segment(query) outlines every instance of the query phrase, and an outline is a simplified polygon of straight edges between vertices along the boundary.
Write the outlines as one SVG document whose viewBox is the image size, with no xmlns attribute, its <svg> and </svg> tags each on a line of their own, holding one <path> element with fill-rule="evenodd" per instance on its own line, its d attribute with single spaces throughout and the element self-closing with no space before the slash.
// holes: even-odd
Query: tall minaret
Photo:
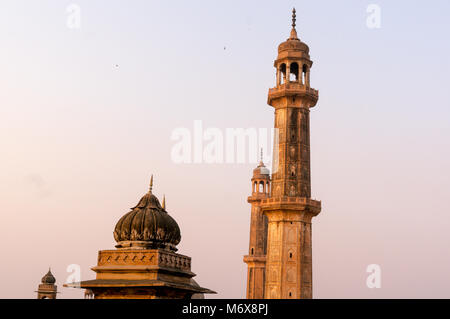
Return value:
<svg viewBox="0 0 450 319">
<path fill-rule="evenodd" d="M 310 69 L 312 65 L 309 55 L 309 49 L 307 45 L 299 40 L 295 27 L 296 16 L 294 8 L 292 18 L 292 29 L 289 38 L 278 46 L 278 56 L 274 63 L 277 72 L 275 88 L 269 89 L 268 102 L 275 110 L 275 127 L 278 131 L 278 142 L 274 146 L 274 165 L 272 175 L 272 184 L 270 198 L 261 201 L 261 210 L 268 219 L 268 238 L 266 264 L 265 298 L 312 298 L 312 256 L 311 233 L 311 219 L 320 213 L 322 203 L 311 199 L 310 164 L 310 132 L 309 109 L 317 104 L 318 96 L 318 91 L 310 87 Z"/>
<path fill-rule="evenodd" d="M 261 152 L 261 160 L 259 164 L 253 171 L 253 176 L 251 180 L 252 184 L 252 195 L 248 197 L 248 201 L 251 205 L 250 238 L 249 243 L 249 254 L 243 258 L 248 267 L 247 282 L 247 290 L 246 299 L 260 299 L 264 298 L 265 273 L 265 268 L 267 240 L 267 218 L 262 213 L 260 207 L 261 200 L 268 198 L 270 189 L 270 172 L 265 166 L 262 160 L 262 150 Z"/>
</svg>

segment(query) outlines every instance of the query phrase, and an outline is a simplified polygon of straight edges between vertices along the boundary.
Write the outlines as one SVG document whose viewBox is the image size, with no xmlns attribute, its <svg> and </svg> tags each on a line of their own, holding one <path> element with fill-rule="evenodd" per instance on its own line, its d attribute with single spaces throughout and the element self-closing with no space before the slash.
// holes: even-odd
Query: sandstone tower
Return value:
<svg viewBox="0 0 450 319">
<path fill-rule="evenodd" d="M 262 212 L 268 219 L 267 249 L 266 260 L 266 277 L 264 293 L 264 298 L 312 298 L 312 266 L 311 219 L 321 212 L 321 202 L 311 199 L 310 154 L 310 132 L 309 109 L 316 105 L 318 98 L 318 91 L 310 87 L 310 71 L 312 64 L 309 54 L 309 47 L 298 38 L 295 26 L 296 17 L 294 8 L 290 37 L 278 46 L 278 56 L 274 63 L 276 70 L 276 87 L 269 89 L 268 102 L 275 110 L 275 127 L 278 131 L 278 140 L 274 144 L 274 156 L 270 198 L 261 200 L 260 207 Z"/>
<path fill-rule="evenodd" d="M 260 299 L 264 298 L 265 267 L 267 244 L 267 217 L 262 214 L 260 207 L 261 201 L 269 197 L 270 185 L 270 173 L 263 163 L 261 153 L 261 160 L 258 166 L 253 171 L 253 176 L 251 180 L 252 184 L 252 195 L 248 197 L 248 201 L 251 205 L 250 239 L 249 242 L 249 252 L 247 256 L 244 256 L 244 262 L 248 265 L 247 282 L 247 299 Z"/>
<path fill-rule="evenodd" d="M 48 274 L 45 274 L 41 280 L 41 284 L 39 284 L 37 292 L 37 299 L 56 299 L 57 293 L 57 287 L 55 284 L 56 280 L 52 273 L 50 269 L 49 269 L 47 273 Z"/>
</svg>

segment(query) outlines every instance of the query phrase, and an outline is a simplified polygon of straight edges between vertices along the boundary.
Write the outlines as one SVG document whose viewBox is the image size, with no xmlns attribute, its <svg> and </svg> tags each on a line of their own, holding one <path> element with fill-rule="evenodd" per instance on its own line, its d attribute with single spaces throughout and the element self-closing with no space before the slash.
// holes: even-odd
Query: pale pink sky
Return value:
<svg viewBox="0 0 450 319">
<path fill-rule="evenodd" d="M 33 298 L 40 279 L 51 265 L 61 292 L 58 298 L 81 298 L 83 292 L 62 287 L 70 263 L 82 266 L 82 280 L 95 278 L 90 268 L 96 264 L 98 250 L 114 248 L 112 232 L 115 224 L 147 191 L 150 174 L 155 174 L 154 192 L 160 199 L 166 193 L 168 210 L 180 225 L 182 236 L 179 253 L 191 256 L 198 283 L 217 292 L 219 298 L 241 298 L 245 296 L 246 265 L 241 261 L 248 248 L 250 207 L 247 201 L 253 164 L 176 164 L 171 161 L 171 132 L 178 127 L 192 128 L 194 120 L 202 120 L 205 127 L 230 128 L 270 128 L 273 124 L 273 109 L 266 104 L 268 87 L 274 86 L 277 45 L 289 36 L 291 6 L 297 7 L 299 37 L 310 46 L 312 60 L 311 85 L 321 91 L 317 107 L 311 111 L 312 196 L 322 201 L 322 213 L 313 220 L 313 273 L 315 298 L 449 298 L 450 238 L 450 102 L 449 84 L 450 60 L 448 1 L 436 1 L 430 4 L 406 1 L 377 1 L 382 11 L 381 29 L 366 28 L 366 8 L 371 1 L 350 1 L 345 5 L 331 1 L 255 1 L 189 2 L 137 1 L 126 5 L 121 1 L 75 1 L 81 7 L 81 29 L 73 30 L 66 27 L 66 7 L 73 2 L 8 0 L 0 3 L 0 194 L 2 261 L 0 268 L 0 298 Z M 382 271 L 382 288 L 368 290 L 366 266 L 379 263 Z"/>
</svg>

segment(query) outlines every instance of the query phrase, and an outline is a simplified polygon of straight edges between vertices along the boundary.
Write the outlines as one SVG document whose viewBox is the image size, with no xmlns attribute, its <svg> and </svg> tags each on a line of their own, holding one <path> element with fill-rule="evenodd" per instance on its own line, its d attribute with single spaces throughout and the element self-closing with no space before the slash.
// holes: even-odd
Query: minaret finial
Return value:
<svg viewBox="0 0 450 319">
<path fill-rule="evenodd" d="M 292 26 L 295 30 L 296 24 L 296 10 L 294 6 L 292 13 Z"/>
<path fill-rule="evenodd" d="M 292 40 L 298 40 L 297 32 L 295 26 L 296 28 L 296 12 L 295 8 L 293 8 L 292 13 L 292 27 L 289 39 Z"/>
<path fill-rule="evenodd" d="M 153 183 L 153 175 L 152 173 L 151 177 L 149 189 L 149 193 L 151 194 L 152 193 Z"/>
<path fill-rule="evenodd" d="M 163 196 L 162 208 L 165 210 L 166 208 L 165 193 Z"/>
<path fill-rule="evenodd" d="M 263 149 L 261 146 L 261 152 L 260 150 L 261 156 L 260 154 L 261 157 L 260 158 L 261 164 L 263 161 Z"/>
</svg>

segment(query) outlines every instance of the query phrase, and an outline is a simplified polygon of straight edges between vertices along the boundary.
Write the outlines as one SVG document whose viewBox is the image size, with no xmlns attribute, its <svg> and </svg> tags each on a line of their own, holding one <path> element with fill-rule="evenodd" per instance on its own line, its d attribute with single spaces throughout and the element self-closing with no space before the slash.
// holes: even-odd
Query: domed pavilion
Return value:
<svg viewBox="0 0 450 319">
<path fill-rule="evenodd" d="M 192 279 L 195 275 L 191 270 L 191 258 L 187 256 L 176 253 L 181 237 L 180 229 L 177 223 L 166 210 L 164 198 L 162 206 L 158 199 L 152 192 L 153 180 L 152 176 L 149 190 L 131 210 L 120 218 L 115 227 L 113 234 L 117 244 L 115 250 L 103 250 L 98 253 L 98 264 L 91 269 L 96 272 L 96 279 L 69 284 L 63 286 L 87 289 L 92 291 L 95 299 L 186 299 L 197 298 L 203 294 L 216 292 L 201 287 Z"/>
</svg>

